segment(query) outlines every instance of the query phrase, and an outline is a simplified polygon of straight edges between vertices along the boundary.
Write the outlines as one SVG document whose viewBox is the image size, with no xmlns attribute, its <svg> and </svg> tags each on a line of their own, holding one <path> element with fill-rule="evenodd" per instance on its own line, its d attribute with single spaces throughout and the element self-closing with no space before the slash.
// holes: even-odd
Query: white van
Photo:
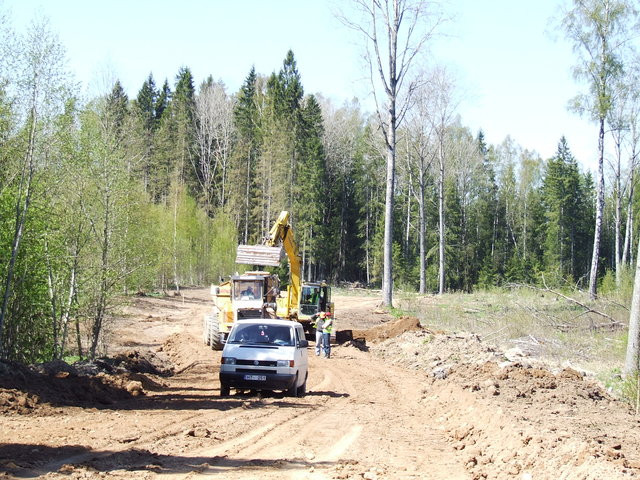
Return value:
<svg viewBox="0 0 640 480">
<path fill-rule="evenodd" d="M 308 342 L 305 338 L 303 327 L 300 323 L 288 320 L 270 319 L 236 320 L 231 330 L 223 350 L 219 375 L 221 396 L 229 396 L 231 388 L 257 390 L 282 390 L 292 396 L 305 396 L 308 371 Z"/>
</svg>

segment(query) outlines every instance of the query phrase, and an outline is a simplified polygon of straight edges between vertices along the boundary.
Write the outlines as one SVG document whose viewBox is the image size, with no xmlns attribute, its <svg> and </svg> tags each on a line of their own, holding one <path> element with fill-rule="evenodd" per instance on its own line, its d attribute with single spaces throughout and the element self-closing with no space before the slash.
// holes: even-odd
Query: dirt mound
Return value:
<svg viewBox="0 0 640 480">
<path fill-rule="evenodd" d="M 364 330 L 352 330 L 352 337 L 355 339 L 362 339 L 366 342 L 371 342 L 375 343 L 399 336 L 405 332 L 424 330 L 419 321 L 416 317 L 403 316 L 396 319 L 374 327 Z"/>
<path fill-rule="evenodd" d="M 423 392 L 423 405 L 440 413 L 441 427 L 446 430 L 454 449 L 465 453 L 467 469 L 473 473 L 473 478 L 503 478 L 533 472 L 541 478 L 579 478 L 583 479 L 624 478 L 627 470 L 640 468 L 640 459 L 634 446 L 624 442 L 630 435 L 640 441 L 640 436 L 634 429 L 638 422 L 627 407 L 613 398 L 594 381 L 571 369 L 566 369 L 556 374 L 544 369 L 523 366 L 519 364 L 487 362 L 483 364 L 460 364 L 453 366 L 445 378 L 432 377 Z M 619 427 L 608 429 L 593 421 L 607 411 L 606 424 Z M 622 431 L 618 430 L 620 425 L 629 425 Z"/>
<path fill-rule="evenodd" d="M 131 398 L 130 393 L 118 386 L 118 382 L 104 374 L 88 377 L 68 375 L 64 371 L 52 376 L 43 374 L 36 371 L 28 371 L 13 375 L 6 375 L 0 376 L 0 412 L 26 414 L 36 411 L 43 413 L 48 408 L 59 406 L 85 406 L 108 405 L 120 400 Z"/>
<path fill-rule="evenodd" d="M 0 363 L 0 412 L 26 414 L 34 412 L 43 413 L 50 409 L 61 406 L 105 406 L 143 394 L 145 390 L 159 390 L 163 385 L 157 381 L 157 377 L 167 376 L 173 371 L 162 360 L 150 352 L 143 354 L 137 351 L 130 351 L 111 358 L 102 358 L 91 361 L 84 361 L 71 365 L 59 360 L 30 366 L 26 366 L 9 362 Z"/>
<path fill-rule="evenodd" d="M 196 359 L 197 359 L 196 348 L 201 346 L 197 344 L 194 346 L 194 337 L 186 333 L 175 333 L 168 337 L 158 351 L 163 353 L 175 367 L 175 371 L 181 371 L 193 364 Z"/>
<path fill-rule="evenodd" d="M 513 352 L 501 352 L 491 345 L 484 343 L 477 335 L 465 333 L 448 335 L 422 331 L 404 332 L 395 338 L 372 345 L 370 351 L 390 363 L 427 372 L 421 403 L 437 419 L 439 428 L 446 432 L 453 448 L 464 455 L 466 467 L 474 479 L 491 478 L 579 478 L 588 480 L 623 478 L 634 475 L 640 467 L 640 455 L 635 447 L 640 441 L 640 434 L 637 430 L 638 421 L 626 404 L 615 399 L 592 378 L 571 368 L 552 371 L 534 358 L 512 356 Z M 601 418 L 606 411 L 605 425 L 592 419 Z"/>
<path fill-rule="evenodd" d="M 468 333 L 452 334 L 443 334 L 423 329 L 416 331 L 405 331 L 393 339 L 389 339 L 372 346 L 372 352 L 393 364 L 415 369 L 425 370 L 436 376 L 446 376 L 449 369 L 454 365 L 460 363 L 474 363 L 490 361 L 500 361 L 504 359 L 503 355 L 492 346 L 484 343 L 477 335 Z"/>
</svg>

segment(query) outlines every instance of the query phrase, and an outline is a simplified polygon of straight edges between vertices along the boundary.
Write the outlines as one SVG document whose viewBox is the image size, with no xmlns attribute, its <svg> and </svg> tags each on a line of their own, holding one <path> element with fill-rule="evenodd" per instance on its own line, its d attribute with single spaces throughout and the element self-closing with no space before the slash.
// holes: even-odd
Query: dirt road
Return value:
<svg viewBox="0 0 640 480">
<path fill-rule="evenodd" d="M 207 289 L 197 289 L 175 298 L 138 297 L 111 329 L 112 355 L 128 360 L 128 374 L 98 374 L 99 385 L 84 382 L 85 378 L 54 367 L 43 379 L 1 377 L 0 478 L 198 479 L 217 475 L 226 479 L 391 479 L 562 478 L 567 479 L 636 478 L 640 473 L 638 421 L 625 407 L 573 369 L 556 372 L 510 360 L 470 335 L 450 336 L 413 328 L 411 320 L 396 321 L 376 311 L 377 297 L 335 297 L 339 329 L 350 328 L 368 341 L 366 351 L 349 345 L 335 347 L 330 360 L 310 355 L 308 394 L 302 398 L 238 395 L 220 398 L 217 370 L 221 352 L 213 352 L 201 342 L 201 317 L 209 308 Z M 172 375 L 161 374 L 171 366 Z"/>
</svg>

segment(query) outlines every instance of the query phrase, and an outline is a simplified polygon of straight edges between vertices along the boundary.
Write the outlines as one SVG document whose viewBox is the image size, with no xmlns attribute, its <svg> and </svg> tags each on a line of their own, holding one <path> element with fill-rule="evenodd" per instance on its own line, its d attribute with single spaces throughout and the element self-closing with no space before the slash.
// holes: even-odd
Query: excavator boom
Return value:
<svg viewBox="0 0 640 480">
<path fill-rule="evenodd" d="M 290 269 L 290 283 L 286 303 L 282 308 L 286 317 L 296 317 L 301 290 L 301 259 L 290 222 L 290 215 L 288 211 L 282 211 L 270 231 L 263 245 L 240 245 L 237 250 L 236 263 L 250 265 L 273 266 L 279 266 L 285 252 L 288 258 Z"/>
<path fill-rule="evenodd" d="M 292 304 L 298 304 L 301 286 L 301 259 L 295 239 L 293 229 L 289 222 L 290 214 L 286 211 L 282 211 L 275 223 L 270 231 L 270 236 L 267 242 L 267 246 L 275 247 L 280 243 L 285 251 L 289 260 L 291 280 L 290 283 L 290 296 Z"/>
</svg>

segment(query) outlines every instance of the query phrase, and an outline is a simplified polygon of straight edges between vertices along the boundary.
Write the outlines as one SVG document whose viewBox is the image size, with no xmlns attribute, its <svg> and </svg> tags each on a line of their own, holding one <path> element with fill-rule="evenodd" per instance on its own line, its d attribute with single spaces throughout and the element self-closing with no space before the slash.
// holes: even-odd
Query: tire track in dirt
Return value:
<svg viewBox="0 0 640 480">
<path fill-rule="evenodd" d="M 225 479 L 269 478 L 314 479 L 363 477 L 416 479 L 430 478 L 465 479 L 469 476 L 450 448 L 441 432 L 433 430 L 425 419 L 418 415 L 419 381 L 405 371 L 389 367 L 365 354 L 337 348 L 336 355 L 331 360 L 311 359 L 309 395 L 302 399 L 286 399 L 251 408 L 251 416 L 244 412 L 231 420 L 246 423 L 243 432 L 217 445 L 190 452 L 192 456 L 208 461 L 188 473 L 169 475 L 167 479 L 195 480 L 217 473 L 224 474 Z"/>
<path fill-rule="evenodd" d="M 212 447 L 207 447 L 191 453 L 194 457 L 211 459 L 207 465 L 189 473 L 166 476 L 167 479 L 196 479 L 222 472 L 227 479 L 247 478 L 254 474 L 257 468 L 260 469 L 260 478 L 272 478 L 263 469 L 267 466 L 276 469 L 273 478 L 283 478 L 286 470 L 295 474 L 313 467 L 315 455 L 310 449 L 313 445 L 310 439 L 316 438 L 316 425 L 324 425 L 341 405 L 347 405 L 349 401 L 347 394 L 342 395 L 324 390 L 329 388 L 343 390 L 352 388 L 336 382 L 334 371 L 318 369 L 312 365 L 317 362 L 312 359 L 310 381 L 317 372 L 321 378 L 317 383 L 309 383 L 308 395 L 303 398 L 264 399 L 265 404 L 260 407 L 259 402 L 252 402 L 251 412 L 245 411 L 231 417 L 230 421 L 243 423 L 248 431 Z M 338 435 L 343 429 L 345 438 L 353 427 L 346 425 L 339 430 L 333 428 L 333 435 Z M 334 448 L 332 456 L 337 457 L 340 452 Z M 325 464 L 328 459 L 321 459 Z"/>
<path fill-rule="evenodd" d="M 202 344 L 200 332 L 202 303 L 154 313 L 155 329 L 134 332 L 130 319 L 122 324 L 133 341 L 162 345 L 162 351 L 176 366 L 176 372 L 161 389 L 115 408 L 73 417 L 75 428 L 93 421 L 97 430 L 89 435 L 83 434 L 77 438 L 85 450 L 81 455 L 69 455 L 23 473 L 45 474 L 46 480 L 90 478 L 96 471 L 105 473 L 107 478 L 122 479 L 136 478 L 172 480 L 197 480 L 217 474 L 228 480 L 254 478 L 263 480 L 282 479 L 376 478 L 381 479 L 465 479 L 469 477 L 441 432 L 432 427 L 436 422 L 421 411 L 418 401 L 421 396 L 421 380 L 418 373 L 389 366 L 385 361 L 351 347 L 335 347 L 331 360 L 316 358 L 311 347 L 308 395 L 302 398 L 284 397 L 280 395 L 219 397 L 217 371 L 220 355 Z M 109 432 L 112 426 L 118 433 L 115 438 Z"/>
</svg>

